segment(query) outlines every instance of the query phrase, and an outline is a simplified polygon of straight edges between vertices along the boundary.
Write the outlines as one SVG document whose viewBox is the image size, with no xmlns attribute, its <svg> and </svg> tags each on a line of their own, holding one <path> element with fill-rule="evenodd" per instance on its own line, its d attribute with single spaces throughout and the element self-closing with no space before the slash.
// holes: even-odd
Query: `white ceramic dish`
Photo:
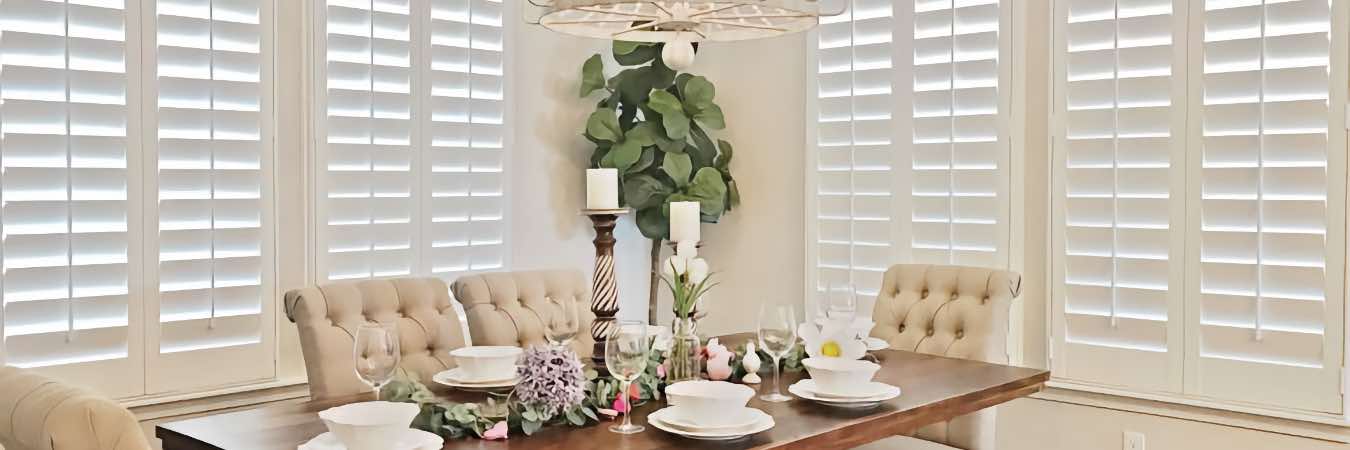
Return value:
<svg viewBox="0 0 1350 450">
<path fill-rule="evenodd" d="M 667 403 L 672 406 L 670 414 L 678 418 L 681 422 L 706 426 L 722 425 L 726 412 L 743 408 L 751 397 L 755 396 L 755 390 L 747 386 L 721 381 L 696 380 L 675 383 L 666 387 Z"/>
<path fill-rule="evenodd" d="M 647 423 L 663 431 L 680 436 L 698 440 L 721 441 L 736 440 L 771 429 L 775 426 L 774 418 L 757 409 L 748 408 L 756 419 L 751 425 L 741 428 L 710 430 L 700 430 L 687 428 L 673 424 L 666 419 L 674 413 L 673 408 L 667 407 L 647 415 Z"/>
<path fill-rule="evenodd" d="M 348 404 L 327 409 L 317 414 L 331 433 L 349 450 L 387 450 L 389 442 L 396 442 L 409 428 L 412 421 L 421 410 L 416 404 L 379 401 L 372 401 Z"/>
<path fill-rule="evenodd" d="M 461 368 L 453 368 L 446 371 L 446 379 L 456 383 L 467 385 L 490 384 L 498 384 L 506 382 L 510 382 L 518 378 L 518 374 L 515 370 L 507 376 L 501 377 L 496 377 L 493 379 L 475 379 L 466 375 Z"/>
<path fill-rule="evenodd" d="M 462 379 L 457 376 L 457 368 L 435 374 L 432 378 L 432 381 L 442 385 L 462 390 L 471 391 L 493 391 L 511 388 L 519 382 L 519 378 L 515 377 L 502 381 L 480 383 L 478 382 L 472 383 L 460 381 Z"/>
<path fill-rule="evenodd" d="M 788 388 L 789 392 L 799 397 L 829 406 L 853 409 L 864 409 L 878 406 L 883 402 L 898 397 L 901 393 L 901 389 L 897 387 L 878 382 L 870 382 L 867 390 L 879 393 L 875 396 L 856 398 L 843 398 L 823 396 L 819 393 L 813 380 L 805 379 L 793 384 Z"/>
<path fill-rule="evenodd" d="M 522 348 L 509 346 L 472 346 L 451 350 L 450 355 L 455 359 L 462 380 L 470 382 L 483 382 L 508 379 L 514 376 L 517 363 L 523 352 Z"/>
<path fill-rule="evenodd" d="M 689 422 L 674 411 L 662 418 L 669 425 L 688 430 L 702 432 L 717 432 L 741 429 L 749 427 L 760 420 L 757 409 L 745 407 L 737 410 L 732 410 L 718 414 L 718 424 L 711 425 Z"/>
<path fill-rule="evenodd" d="M 444 440 L 439 436 L 429 432 L 409 428 L 404 430 L 398 442 L 386 447 L 392 450 L 440 450 L 444 444 Z M 349 450 L 332 432 L 325 432 L 305 443 L 300 445 L 297 450 Z"/>
<path fill-rule="evenodd" d="M 802 363 L 818 386 L 821 391 L 842 396 L 855 396 L 872 378 L 880 368 L 878 364 L 867 361 L 836 358 L 805 358 Z"/>
</svg>

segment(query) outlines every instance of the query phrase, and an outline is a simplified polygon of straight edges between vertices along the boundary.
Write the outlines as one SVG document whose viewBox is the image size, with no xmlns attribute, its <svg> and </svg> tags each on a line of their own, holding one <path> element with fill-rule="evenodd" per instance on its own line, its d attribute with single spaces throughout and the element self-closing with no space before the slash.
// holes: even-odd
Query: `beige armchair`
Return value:
<svg viewBox="0 0 1350 450">
<path fill-rule="evenodd" d="M 126 409 L 114 402 L 86 390 L 68 385 L 16 368 L 0 366 L 0 411 L 4 419 L 0 421 L 0 447 L 9 450 L 149 450 L 149 445 L 135 417 Z"/>
<path fill-rule="evenodd" d="M 334 283 L 294 290 L 285 295 L 286 312 L 291 321 L 297 324 L 312 397 L 316 400 L 357 394 L 371 390 L 356 376 L 353 349 L 355 331 L 360 324 L 368 322 L 394 323 L 399 331 L 402 356 L 400 366 L 421 381 L 430 384 L 431 376 L 455 366 L 448 352 L 463 346 L 465 342 L 458 315 L 453 307 L 446 284 L 438 278 L 401 278 Z"/>
<path fill-rule="evenodd" d="M 872 336 L 886 340 L 893 349 L 1004 364 L 1008 362 L 1006 350 L 1011 301 L 1020 294 L 1021 276 L 1011 272 L 970 267 L 925 265 L 895 265 L 885 273 L 874 309 Z M 995 410 L 991 408 L 922 428 L 913 437 L 896 437 L 860 447 L 868 450 L 887 449 L 942 449 L 989 450 L 995 448 Z"/>
<path fill-rule="evenodd" d="M 535 271 L 490 273 L 461 277 L 454 282 L 451 289 L 457 299 L 464 307 L 472 341 L 476 345 L 508 345 L 524 347 L 547 343 L 546 328 L 560 322 L 560 303 L 575 305 L 579 310 L 580 331 L 571 345 L 580 357 L 587 359 L 592 353 L 594 343 L 589 329 L 594 317 L 589 308 L 590 297 L 586 277 L 578 270 Z"/>
</svg>

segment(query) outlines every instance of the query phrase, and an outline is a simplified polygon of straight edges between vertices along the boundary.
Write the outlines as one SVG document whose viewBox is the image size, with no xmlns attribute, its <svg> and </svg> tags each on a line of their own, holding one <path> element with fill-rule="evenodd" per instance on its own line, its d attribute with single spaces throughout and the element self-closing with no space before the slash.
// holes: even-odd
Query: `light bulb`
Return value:
<svg viewBox="0 0 1350 450">
<path fill-rule="evenodd" d="M 676 71 L 683 71 L 691 66 L 694 62 L 695 54 L 692 41 L 683 35 L 685 34 L 680 34 L 673 40 L 665 44 L 662 53 L 662 59 L 666 66 Z"/>
</svg>

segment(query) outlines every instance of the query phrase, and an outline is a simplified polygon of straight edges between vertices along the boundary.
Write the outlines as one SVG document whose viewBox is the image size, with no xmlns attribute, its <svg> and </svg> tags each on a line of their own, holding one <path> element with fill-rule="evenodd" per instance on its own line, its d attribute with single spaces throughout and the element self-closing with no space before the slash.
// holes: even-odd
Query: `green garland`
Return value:
<svg viewBox="0 0 1350 450">
<path fill-rule="evenodd" d="M 534 406 L 515 400 L 513 396 L 508 396 L 506 417 L 490 417 L 484 414 L 485 403 L 459 403 L 439 398 L 425 385 L 403 373 L 381 390 L 383 401 L 417 403 L 421 410 L 412 423 L 414 428 L 434 433 L 448 439 L 457 439 L 470 436 L 483 438 L 485 432 L 505 419 L 510 434 L 520 433 L 530 435 L 547 425 L 565 424 L 576 427 L 583 427 L 600 421 L 601 410 L 611 410 L 620 389 L 619 381 L 607 377 L 601 378 L 594 369 L 586 369 L 585 400 L 560 414 L 549 416 Z M 651 352 L 646 370 L 633 384 L 639 389 L 639 398 L 634 407 L 649 401 L 660 401 L 664 380 L 656 375 L 664 357 L 660 352 Z M 785 371 L 799 371 L 805 354 L 802 346 L 798 346 L 781 361 Z M 741 362 L 747 347 L 742 343 L 735 352 L 732 364 L 733 372 L 731 381 L 738 381 L 745 373 Z M 763 364 L 761 370 L 772 370 L 772 361 L 767 353 L 758 351 Z"/>
</svg>

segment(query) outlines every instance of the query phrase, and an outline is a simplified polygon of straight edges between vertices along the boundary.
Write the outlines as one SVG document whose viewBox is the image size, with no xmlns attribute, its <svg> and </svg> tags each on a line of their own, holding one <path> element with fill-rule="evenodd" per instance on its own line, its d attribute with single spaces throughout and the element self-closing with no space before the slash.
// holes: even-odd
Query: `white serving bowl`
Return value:
<svg viewBox="0 0 1350 450">
<path fill-rule="evenodd" d="M 754 389 L 743 385 L 720 381 L 695 380 L 675 383 L 666 387 L 667 403 L 672 406 L 671 411 L 677 419 L 683 422 L 707 426 L 715 426 L 732 417 L 728 412 L 744 408 L 746 404 L 755 393 Z"/>
<path fill-rule="evenodd" d="M 859 392 L 866 387 L 880 367 L 878 364 L 866 361 L 837 358 L 822 358 L 815 357 L 802 360 L 803 364 L 819 389 L 826 394 L 850 394 Z"/>
<path fill-rule="evenodd" d="M 380 401 L 346 404 L 322 411 L 317 414 L 329 429 L 344 445 L 349 450 L 386 450 L 391 443 L 403 438 L 420 409 L 418 405 L 411 403 L 400 403 Z"/>
<path fill-rule="evenodd" d="M 455 360 L 462 376 L 467 378 L 463 381 L 496 381 L 513 379 L 515 375 L 517 362 L 523 352 L 522 348 L 509 346 L 471 346 L 453 350 L 449 353 Z"/>
</svg>

